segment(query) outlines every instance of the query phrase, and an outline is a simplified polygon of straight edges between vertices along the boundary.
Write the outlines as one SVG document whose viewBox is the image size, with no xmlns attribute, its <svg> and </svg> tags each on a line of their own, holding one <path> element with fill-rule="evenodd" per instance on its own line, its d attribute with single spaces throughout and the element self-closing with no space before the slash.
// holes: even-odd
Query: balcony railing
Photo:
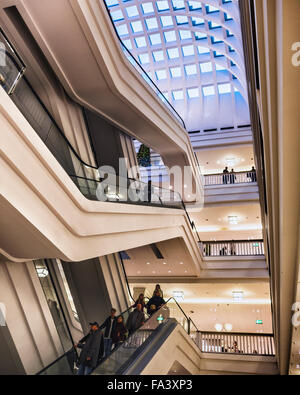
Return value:
<svg viewBox="0 0 300 395">
<path fill-rule="evenodd" d="M 194 334 L 198 346 L 203 353 L 210 353 L 227 354 L 246 355 L 275 356 L 274 334 L 236 333 L 231 332 L 226 333 L 220 332 L 199 332 Z"/>
<path fill-rule="evenodd" d="M 246 184 L 252 183 L 256 183 L 257 181 L 256 171 L 249 171 L 245 172 L 236 172 L 230 173 L 212 174 L 206 175 L 204 176 L 205 180 L 205 186 L 216 185 L 241 184 L 248 183 Z"/>
<path fill-rule="evenodd" d="M 264 245 L 263 240 L 234 240 L 230 241 L 205 241 L 201 242 L 201 246 L 204 257 L 225 256 L 264 256 Z"/>
</svg>

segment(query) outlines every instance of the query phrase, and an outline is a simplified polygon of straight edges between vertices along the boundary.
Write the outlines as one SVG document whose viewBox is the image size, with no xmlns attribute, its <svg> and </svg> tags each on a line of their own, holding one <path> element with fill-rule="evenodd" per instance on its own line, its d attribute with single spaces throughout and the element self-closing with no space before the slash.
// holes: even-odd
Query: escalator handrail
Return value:
<svg viewBox="0 0 300 395">
<path fill-rule="evenodd" d="M 198 333 L 199 332 L 200 332 L 197 327 L 193 320 L 189 317 L 186 314 L 180 305 L 174 297 L 170 297 L 166 302 L 165 305 L 171 300 L 173 300 L 178 307 L 181 311 L 188 321 L 192 322 L 192 323 L 196 329 Z"/>
<path fill-rule="evenodd" d="M 168 304 L 170 300 L 174 300 L 174 301 L 181 311 L 188 321 L 192 322 L 198 332 L 200 332 L 195 324 L 191 318 L 186 315 L 186 314 L 174 297 L 170 297 L 164 304 L 160 306 L 160 307 L 155 313 L 159 312 L 160 310 Z M 112 350 L 109 356 L 101 360 L 101 361 L 97 366 L 95 369 L 95 370 L 110 357 L 113 353 L 119 349 L 122 345 L 121 345 Z M 128 336 L 126 340 L 130 339 L 134 334 L 142 328 L 143 327 L 139 328 L 135 331 L 129 336 Z M 146 324 L 152 317 L 153 316 L 148 316 L 150 317 L 143 323 Z M 130 308 L 125 311 L 127 311 L 132 308 L 134 307 L 132 305 Z"/>
<path fill-rule="evenodd" d="M 69 354 L 71 352 L 75 350 L 76 352 L 76 347 L 72 347 L 72 348 L 63 354 L 51 363 L 38 372 L 36 375 L 40 375 L 42 373 Z M 174 300 L 177 305 L 186 318 L 191 321 L 197 330 L 197 332 L 200 332 L 197 328 L 193 321 L 186 315 L 184 311 L 174 297 L 170 297 L 166 302 L 166 303 L 161 306 L 158 311 L 169 303 L 170 300 Z M 102 363 L 106 361 L 106 359 L 110 357 L 119 347 L 118 347 L 113 350 L 109 356 L 101 360 L 101 362 L 97 365 L 96 370 Z M 119 314 L 116 318 L 123 315 L 130 310 L 134 308 L 134 306 L 131 306 Z M 137 330 L 133 332 L 130 336 L 128 336 L 126 340 L 130 339 L 130 337 L 134 335 L 140 328 L 137 329 Z M 150 320 L 152 316 L 150 316 L 145 320 L 144 324 L 149 320 Z"/>
</svg>

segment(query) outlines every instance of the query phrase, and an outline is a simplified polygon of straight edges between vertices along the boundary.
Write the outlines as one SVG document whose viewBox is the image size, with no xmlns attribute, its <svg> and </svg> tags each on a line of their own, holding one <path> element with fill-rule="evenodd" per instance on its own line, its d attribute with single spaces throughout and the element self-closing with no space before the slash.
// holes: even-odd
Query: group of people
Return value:
<svg viewBox="0 0 300 395">
<path fill-rule="evenodd" d="M 90 322 L 90 332 L 81 339 L 74 347 L 81 349 L 80 356 L 78 362 L 78 375 L 89 375 L 95 368 L 99 364 L 101 360 L 106 358 L 111 354 L 112 350 L 116 348 L 121 344 L 126 341 L 127 335 L 130 336 L 145 323 L 145 318 L 144 309 L 147 309 L 148 316 L 152 315 L 161 308 L 160 307 L 166 303 L 163 297 L 163 293 L 159 284 L 157 284 L 152 296 L 146 304 L 143 292 L 141 293 L 135 303 L 130 307 L 134 309 L 129 315 L 125 325 L 123 315 L 116 316 L 116 309 L 112 308 L 110 314 L 103 323 L 101 326 L 96 322 Z"/>
<path fill-rule="evenodd" d="M 234 170 L 235 169 L 231 169 L 230 173 L 227 166 L 223 171 L 223 184 L 234 184 L 236 180 L 236 174 Z M 256 182 L 257 180 L 255 167 L 253 165 L 252 168 L 248 173 L 247 171 L 247 178 L 251 180 L 251 182 Z"/>
</svg>

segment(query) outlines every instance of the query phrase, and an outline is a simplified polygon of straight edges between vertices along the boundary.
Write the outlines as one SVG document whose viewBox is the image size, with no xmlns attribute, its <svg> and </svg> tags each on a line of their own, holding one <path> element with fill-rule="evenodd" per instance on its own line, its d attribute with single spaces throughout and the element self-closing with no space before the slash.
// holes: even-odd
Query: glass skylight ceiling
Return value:
<svg viewBox="0 0 300 395">
<path fill-rule="evenodd" d="M 209 0 L 205 1 L 177 0 L 105 0 L 120 38 L 128 49 L 175 108 L 184 120 L 188 131 L 244 125 L 250 123 L 247 96 L 247 91 L 239 12 L 238 0 Z"/>
</svg>

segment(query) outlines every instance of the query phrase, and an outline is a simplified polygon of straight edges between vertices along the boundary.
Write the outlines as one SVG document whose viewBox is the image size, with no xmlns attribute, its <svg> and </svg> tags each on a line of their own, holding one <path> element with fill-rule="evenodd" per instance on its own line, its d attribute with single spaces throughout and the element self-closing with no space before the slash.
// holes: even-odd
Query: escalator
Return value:
<svg viewBox="0 0 300 395">
<path fill-rule="evenodd" d="M 146 320 L 144 324 L 115 349 L 112 352 L 108 358 L 100 360 L 99 364 L 90 375 L 139 375 L 159 352 L 166 341 L 178 327 L 183 328 L 189 340 L 191 348 L 198 348 L 194 342 L 197 337 L 198 330 L 192 319 L 187 316 L 179 304 L 174 298 L 170 298 L 159 310 Z M 76 350 L 72 349 L 37 374 L 40 375 L 76 375 L 77 371 L 76 362 L 77 357 Z M 121 314 L 125 321 L 132 309 L 130 308 Z"/>
</svg>

